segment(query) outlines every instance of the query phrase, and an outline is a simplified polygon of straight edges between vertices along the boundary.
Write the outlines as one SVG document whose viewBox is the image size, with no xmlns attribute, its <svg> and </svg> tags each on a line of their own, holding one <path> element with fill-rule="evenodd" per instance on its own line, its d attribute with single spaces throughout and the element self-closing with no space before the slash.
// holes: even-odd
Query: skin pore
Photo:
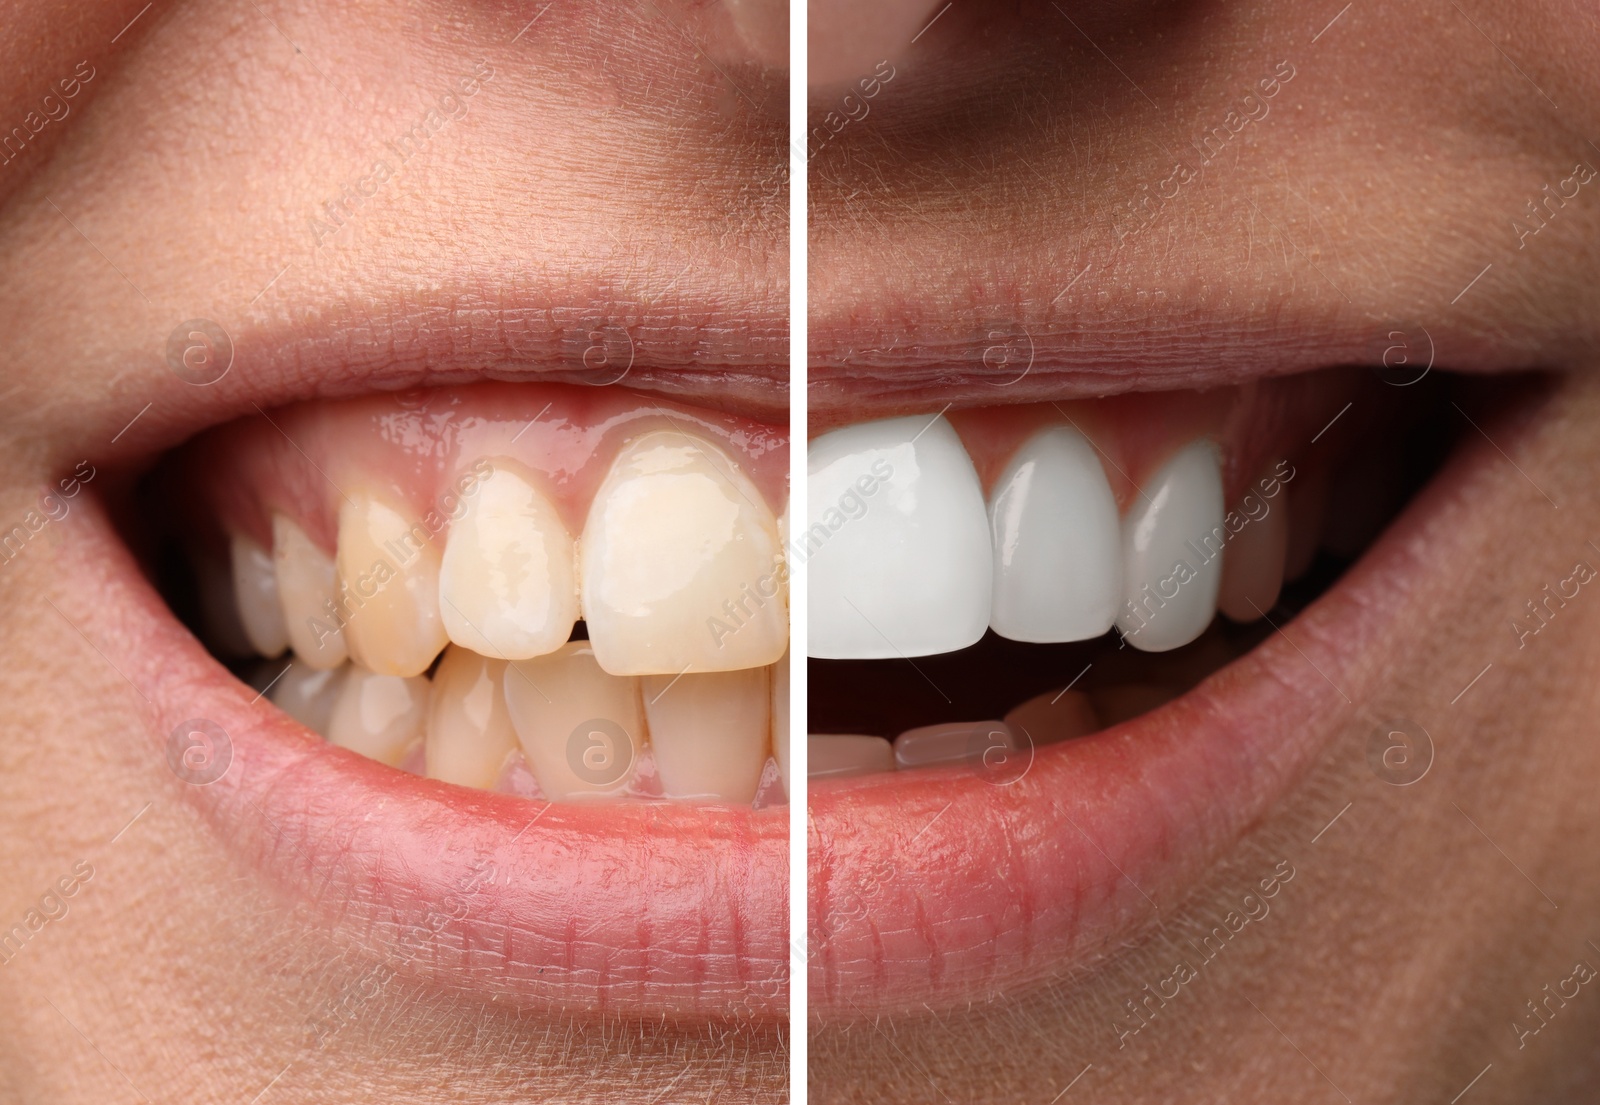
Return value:
<svg viewBox="0 0 1600 1105">
<path fill-rule="evenodd" d="M 1550 369 L 1549 388 L 1467 425 L 1444 475 L 1351 574 L 1366 640 L 1318 715 L 1326 750 L 1284 801 L 1240 838 L 1184 902 L 1159 901 L 1160 919 L 1042 985 L 973 1006 L 882 1018 L 816 1017 L 809 1043 L 812 1101 L 1449 1101 L 1494 1102 L 1591 1100 L 1600 1076 L 1592 1042 L 1600 1017 L 1594 791 L 1600 765 L 1592 730 L 1600 608 L 1584 586 L 1534 635 L 1519 634 L 1513 621 L 1583 564 L 1600 566 L 1596 465 L 1600 462 L 1600 190 L 1600 21 L 1563 0 L 1517 6 L 1297 3 L 954 5 L 920 39 L 879 45 L 896 76 L 861 109 L 839 64 L 813 70 L 812 123 L 834 109 L 851 121 L 811 143 L 811 396 L 814 428 L 967 402 L 1083 398 L 1110 391 L 1191 386 L 1190 380 L 1378 362 L 1396 330 L 1415 347 L 1429 334 L 1440 370 Z M 1431 735 L 1431 768 L 1410 786 L 1387 783 L 1368 764 L 1369 738 L 1391 719 L 1408 719 Z M 1228 913 L 1250 917 L 1226 951 L 1181 981 L 1173 968 Z M 993 366 L 995 345 L 1026 334 L 1029 363 Z M 1317 626 L 1286 628 L 1316 656 Z M 1006 394 L 982 376 L 990 374 L 1020 381 Z M 913 34 L 943 5 L 924 5 Z M 1404 566 L 1408 587 L 1382 585 Z"/>
<path fill-rule="evenodd" d="M 0 1101 L 778 1101 L 788 1091 L 786 1032 L 768 1016 L 695 1021 L 587 1017 L 487 1000 L 390 965 L 380 933 L 371 946 L 332 934 L 317 903 L 287 895 L 234 847 L 240 829 L 213 817 L 164 759 L 165 730 L 145 696 L 108 582 L 104 497 L 118 498 L 158 455 L 204 427 L 292 401 L 441 382 L 491 370 L 504 379 L 562 379 L 588 347 L 629 361 L 628 386 L 781 420 L 786 409 L 787 218 L 781 30 L 763 4 L 721 5 L 425 2 L 395 6 L 94 3 L 70 8 L 15 0 L 0 5 L 0 126 L 31 135 L 0 169 L 0 506 L 7 528 L 41 509 L 40 494 L 86 462 L 64 503 L 0 568 L 3 631 L 0 896 L 7 927 L 35 911 L 49 918 L 0 970 Z M 165 356 L 169 335 L 190 319 L 214 319 L 233 342 L 231 372 L 205 387 L 181 379 Z"/>
</svg>

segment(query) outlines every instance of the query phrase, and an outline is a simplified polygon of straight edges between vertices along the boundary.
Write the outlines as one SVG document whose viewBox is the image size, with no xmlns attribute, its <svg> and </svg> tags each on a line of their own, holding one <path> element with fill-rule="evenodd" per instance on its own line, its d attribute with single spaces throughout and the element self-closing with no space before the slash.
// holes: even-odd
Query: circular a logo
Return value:
<svg viewBox="0 0 1600 1105">
<path fill-rule="evenodd" d="M 967 761 L 973 771 L 986 781 L 997 786 L 1011 785 L 1024 777 L 1031 768 L 1034 757 L 1034 748 L 1030 737 L 1022 731 L 1020 745 L 1003 729 L 988 729 L 973 732 L 968 738 Z"/>
<path fill-rule="evenodd" d="M 1413 323 L 1391 323 L 1377 343 L 1377 355 L 1372 370 L 1376 377 L 1390 386 L 1407 387 L 1420 382 L 1431 370 L 1435 357 L 1435 346 L 1428 329 Z"/>
<path fill-rule="evenodd" d="M 635 349 L 630 333 L 623 327 L 611 323 L 587 331 L 587 344 L 581 354 L 581 362 L 585 370 L 595 376 L 579 381 L 592 386 L 605 386 L 617 384 L 629 374 L 634 363 Z"/>
<path fill-rule="evenodd" d="M 219 324 L 209 319 L 192 319 L 180 323 L 169 336 L 166 347 L 166 359 L 170 369 L 182 380 L 196 386 L 207 386 L 223 378 L 231 368 L 234 352 L 231 338 Z"/>
<path fill-rule="evenodd" d="M 988 330 L 986 337 L 989 343 L 982 355 L 982 364 L 987 371 L 1001 378 L 987 381 L 997 387 L 1010 386 L 1022 380 L 1031 370 L 1035 354 L 1034 343 L 1030 333 L 1018 322 Z"/>
<path fill-rule="evenodd" d="M 166 757 L 169 768 L 177 778 L 192 785 L 203 786 L 216 782 L 227 772 L 232 760 L 232 749 L 230 737 L 219 725 L 207 719 L 192 719 L 183 722 L 170 732 L 166 748 Z"/>
<path fill-rule="evenodd" d="M 587 783 L 597 786 L 607 786 L 621 781 L 632 766 L 634 750 L 630 736 L 620 725 L 606 718 L 593 718 L 580 723 L 570 734 L 567 744 L 567 757 L 569 765 L 575 776 Z"/>
<path fill-rule="evenodd" d="M 1430 768 L 1435 755 L 1430 735 L 1420 726 L 1408 719 L 1401 718 L 1386 722 L 1373 731 L 1368 740 L 1366 756 L 1369 769 L 1381 780 L 1394 786 L 1408 786 L 1422 779 Z"/>
</svg>

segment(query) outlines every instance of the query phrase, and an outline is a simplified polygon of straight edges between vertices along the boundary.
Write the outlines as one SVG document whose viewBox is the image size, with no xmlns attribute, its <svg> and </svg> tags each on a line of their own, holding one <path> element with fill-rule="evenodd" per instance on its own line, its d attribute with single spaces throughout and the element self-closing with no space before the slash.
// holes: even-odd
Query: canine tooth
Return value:
<svg viewBox="0 0 1600 1105">
<path fill-rule="evenodd" d="M 567 642 L 579 613 L 574 544 L 552 501 L 512 467 L 512 462 L 498 460 L 466 505 L 463 515 L 452 523 L 445 545 L 439 576 L 440 610 L 450 640 L 481 655 L 523 660 L 550 652 Z"/>
<path fill-rule="evenodd" d="M 851 734 L 809 734 L 807 742 L 807 775 L 809 779 L 843 777 L 893 771 L 895 763 L 893 749 L 889 741 L 881 737 Z"/>
<path fill-rule="evenodd" d="M 683 433 L 655 430 L 628 443 L 618 454 L 591 506 L 581 540 L 582 608 L 594 654 L 605 671 L 620 675 L 723 671 L 767 666 L 779 659 L 787 645 L 786 569 L 783 565 L 775 519 L 754 485 L 715 445 Z"/>
<path fill-rule="evenodd" d="M 502 690 L 506 661 L 488 658 L 455 644 L 447 648 L 434 675 L 426 725 L 425 772 L 429 778 L 489 790 L 497 783 L 508 755 L 519 746 Z"/>
<path fill-rule="evenodd" d="M 785 797 L 789 797 L 790 761 L 790 737 L 789 696 L 790 686 L 789 655 L 787 651 L 772 669 L 771 688 L 771 720 L 773 753 L 777 763 Z"/>
<path fill-rule="evenodd" d="M 895 765 L 900 769 L 981 761 L 990 747 L 1014 750 L 1020 747 L 1020 742 L 1010 726 L 1000 721 L 977 721 L 948 723 L 919 727 L 900 733 L 892 743 Z"/>
<path fill-rule="evenodd" d="M 1089 696 L 1079 690 L 1047 691 L 1024 702 L 1007 713 L 1003 720 L 1037 747 L 1087 735 L 1101 728 Z"/>
<path fill-rule="evenodd" d="M 1112 628 L 1122 591 L 1121 534 L 1117 505 L 1093 444 L 1072 427 L 1055 427 L 1036 434 L 1019 449 L 998 480 L 989 510 L 994 552 L 993 595 L 990 625 L 999 635 L 1018 641 L 1047 643 L 1095 638 Z"/>
<path fill-rule="evenodd" d="M 245 536 L 235 535 L 231 542 L 231 557 L 234 591 L 239 617 L 246 635 L 257 652 L 269 658 L 279 656 L 288 645 L 288 636 L 278 592 L 276 573 L 272 555 Z"/>
<path fill-rule="evenodd" d="M 1248 623 L 1259 619 L 1276 604 L 1284 576 L 1289 524 L 1284 496 L 1271 500 L 1252 489 L 1234 513 L 1243 523 L 1228 542 L 1217 604 L 1222 613 L 1235 622 Z"/>
<path fill-rule="evenodd" d="M 737 671 L 644 676 L 640 681 L 650 739 L 663 794 L 670 798 L 700 798 L 747 804 L 754 799 L 768 752 L 771 698 L 767 668 L 752 668 Z"/>
<path fill-rule="evenodd" d="M 398 767 L 422 737 L 430 689 L 429 680 L 420 676 L 404 677 L 373 672 L 352 665 L 332 709 L 327 735 L 330 742 L 387 765 Z"/>
<path fill-rule="evenodd" d="M 1180 647 L 1200 636 L 1215 615 L 1225 537 L 1221 475 L 1217 450 L 1211 442 L 1199 439 L 1177 452 L 1146 484 L 1123 522 L 1124 600 L 1116 621 L 1128 643 L 1143 651 L 1158 652 Z"/>
<path fill-rule="evenodd" d="M 280 709 L 310 730 L 327 737 L 335 704 L 349 671 L 346 666 L 330 669 L 318 669 L 295 657 L 268 691 L 268 698 Z"/>
<path fill-rule="evenodd" d="M 646 734 L 636 678 L 611 675 L 600 667 L 591 643 L 579 640 L 539 658 L 511 662 L 504 675 L 505 696 L 511 720 L 529 767 L 547 798 L 558 801 L 602 797 L 624 790 L 630 781 Z"/>
<path fill-rule="evenodd" d="M 1125 684 L 1100 688 L 1090 693 L 1094 711 L 1102 727 L 1109 728 L 1161 707 L 1178 696 L 1178 692 L 1165 686 L 1134 684 Z"/>
<path fill-rule="evenodd" d="M 289 643 L 298 658 L 311 667 L 322 669 L 335 668 L 344 663 L 348 655 L 346 641 L 339 623 L 340 616 L 335 605 L 338 595 L 338 576 L 334 559 L 325 554 L 293 521 L 281 514 L 273 517 L 273 554 L 278 592 Z"/>
<path fill-rule="evenodd" d="M 340 508 L 337 563 L 348 615 L 345 634 L 353 660 L 375 673 L 397 676 L 416 676 L 427 670 L 448 641 L 439 609 L 440 551 L 433 531 L 373 493 L 357 490 Z"/>
<path fill-rule="evenodd" d="M 819 436 L 809 446 L 809 526 L 795 541 L 810 558 L 810 655 L 823 658 L 875 659 L 951 652 L 978 642 L 990 622 L 992 552 L 987 517 L 978 477 L 955 431 L 943 417 L 914 416 L 853 425 Z"/>
</svg>

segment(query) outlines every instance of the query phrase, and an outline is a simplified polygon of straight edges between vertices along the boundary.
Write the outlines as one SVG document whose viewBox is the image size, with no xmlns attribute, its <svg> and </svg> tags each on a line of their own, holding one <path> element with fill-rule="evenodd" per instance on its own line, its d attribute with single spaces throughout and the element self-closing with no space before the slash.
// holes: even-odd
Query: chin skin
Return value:
<svg viewBox="0 0 1600 1105">
<path fill-rule="evenodd" d="M 453 368 L 541 367 L 540 320 L 565 310 L 570 328 L 624 325 L 652 366 L 730 368 L 772 412 L 784 407 L 775 356 L 787 343 L 781 75 L 741 52 L 739 32 L 719 11 L 661 4 L 662 20 L 559 3 L 514 42 L 537 8 L 428 5 L 394 13 L 309 5 L 228 11 L 201 5 L 146 12 L 113 48 L 107 42 L 141 5 L 90 5 L 67 22 L 38 9 L 15 13 L 30 28 L 8 44 L 16 86 L 0 90 L 7 128 L 84 56 L 97 74 L 27 157 L 0 170 L 0 365 L 0 515 L 8 528 L 38 507 L 41 491 L 86 458 L 97 472 L 81 495 L 116 497 L 157 453 L 196 428 L 205 393 L 169 372 L 162 351 L 179 321 L 205 315 L 239 337 L 233 383 L 250 380 L 252 363 L 285 373 L 317 337 L 349 354 L 346 393 L 389 350 L 425 375 L 436 352 Z M 0 970 L 0 1099 L 8 1101 L 780 1101 L 788 1091 L 787 1029 L 768 1019 L 683 1024 L 591 1019 L 488 1003 L 411 978 L 374 973 L 375 953 L 332 934 L 318 903 L 290 901 L 245 864 L 164 763 L 150 705 L 59 611 L 93 609 L 97 592 L 61 565 L 90 511 L 74 508 L 0 565 L 0 702 L 0 925 L 12 926 L 37 909 L 54 914 Z M 312 228 L 347 185 L 357 188 L 391 136 L 410 126 L 483 58 L 495 71 L 419 155 L 330 235 Z M 443 318 L 481 321 L 481 338 L 444 351 L 422 339 Z M 737 341 L 702 326 L 713 314 L 743 321 Z M 739 88 L 694 53 L 697 39 Z M 296 392 L 312 397 L 325 382 L 305 378 Z"/>
</svg>

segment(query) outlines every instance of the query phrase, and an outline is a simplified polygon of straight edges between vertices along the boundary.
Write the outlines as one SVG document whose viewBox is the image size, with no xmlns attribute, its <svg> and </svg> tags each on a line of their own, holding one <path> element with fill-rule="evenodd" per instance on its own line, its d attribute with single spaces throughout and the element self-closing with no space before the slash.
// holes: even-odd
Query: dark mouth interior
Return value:
<svg viewBox="0 0 1600 1105">
<path fill-rule="evenodd" d="M 808 660 L 810 733 L 856 733 L 889 738 L 917 726 L 996 719 L 1033 696 L 1066 688 L 1091 693 L 1108 687 L 1147 685 L 1182 694 L 1287 624 L 1336 583 L 1439 469 L 1459 441 L 1480 436 L 1463 412 L 1480 426 L 1529 388 L 1527 379 L 1450 376 L 1436 371 L 1412 386 L 1383 389 L 1383 406 L 1350 412 L 1351 425 L 1343 428 L 1330 458 L 1337 473 L 1330 487 L 1327 518 L 1339 520 L 1337 536 L 1325 536 L 1308 571 L 1285 584 L 1278 603 L 1263 620 L 1240 626 L 1219 614 L 1202 637 L 1179 649 L 1150 654 L 1126 647 L 1115 629 L 1094 640 L 1057 644 L 1033 644 L 1004 639 L 990 630 L 979 643 L 957 652 L 904 659 L 872 660 Z M 1376 455 L 1379 435 L 1390 448 L 1398 441 L 1398 463 L 1380 472 L 1361 460 Z M 1142 711 L 1131 705 L 1099 718 L 1102 726 L 1124 721 Z M 1319 445 L 1308 445 L 1292 462 L 1304 462 Z"/>
</svg>

